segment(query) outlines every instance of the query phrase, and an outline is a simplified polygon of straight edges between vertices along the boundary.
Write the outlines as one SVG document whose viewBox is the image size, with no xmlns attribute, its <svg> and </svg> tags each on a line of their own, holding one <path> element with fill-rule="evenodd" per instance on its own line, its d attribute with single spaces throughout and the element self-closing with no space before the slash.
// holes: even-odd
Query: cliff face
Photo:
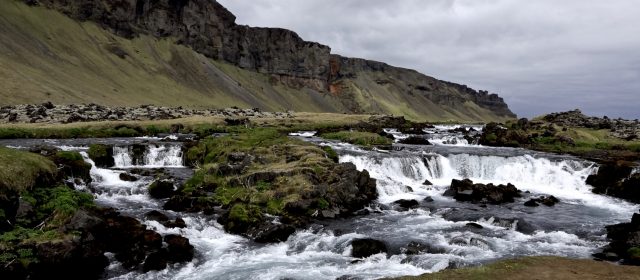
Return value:
<svg viewBox="0 0 640 280">
<path fill-rule="evenodd" d="M 60 12 L 82 24 L 94 23 L 121 38 L 105 39 L 104 48 L 140 70 L 130 69 L 138 75 L 145 73 L 166 75 L 173 88 L 193 90 L 193 95 L 178 93 L 195 100 L 199 94 L 204 102 L 193 105 L 215 104 L 219 106 L 254 106 L 269 110 L 285 109 L 355 113 L 387 113 L 400 114 L 419 119 L 481 121 L 515 117 L 501 98 L 483 91 L 476 91 L 465 86 L 437 80 L 412 70 L 395 67 L 379 62 L 333 55 L 329 47 L 317 43 L 304 41 L 295 32 L 277 28 L 256 28 L 236 24 L 234 15 L 214 0 L 24 0 L 28 5 L 41 6 Z M 58 53 L 84 51 L 87 47 L 68 44 L 48 34 L 49 38 L 41 38 L 42 32 L 30 32 L 24 20 L 48 21 L 45 19 L 15 18 L 8 17 L 0 23 L 1 37 L 0 47 L 14 51 L 24 45 L 40 49 L 28 53 L 27 62 L 17 61 L 15 56 L 7 58 L 10 64 L 23 64 L 30 71 L 48 72 L 41 66 L 34 66 L 35 58 L 28 57 L 46 47 L 48 52 Z M 126 77 L 102 77 L 105 68 L 122 67 L 122 63 L 109 60 L 109 66 L 94 62 L 90 63 L 98 77 L 88 79 L 92 84 L 99 77 L 101 87 L 110 82 L 108 91 L 115 91 L 108 102 L 117 105 L 121 102 L 137 102 L 121 91 L 132 91 L 132 86 L 114 82 Z M 169 55 L 159 55 L 155 44 L 161 41 L 147 43 L 146 47 L 152 45 L 146 54 L 137 46 L 126 46 L 141 40 L 147 42 L 148 38 L 166 39 L 179 45 L 169 47 Z M 64 102 L 77 102 L 92 98 L 69 98 L 68 93 L 78 91 L 83 85 L 60 84 L 65 95 Z M 57 65 L 72 67 L 74 71 L 87 72 L 75 60 L 63 65 L 58 57 Z M 55 102 L 57 95 L 51 95 L 51 87 L 44 77 L 42 91 Z M 135 88 L 151 91 L 158 86 L 152 81 L 148 86 L 141 81 Z M 185 46 L 214 61 L 204 60 L 177 46 Z M 162 97 L 146 96 L 159 105 L 163 105 L 168 95 Z M 147 61 L 150 56 L 158 65 L 150 68 Z M 96 51 L 92 50 L 84 59 L 94 58 Z M 59 28 L 73 34 L 69 25 Z M 88 40 L 96 40 L 95 35 L 87 32 Z M 48 13 L 35 6 L 34 13 Z M 20 2 L 13 0 L 0 0 L 15 5 Z M 15 91 L 5 92 L 0 91 L 0 95 L 15 94 Z M 56 21 L 42 24 L 56 26 Z M 180 105 L 191 104 L 185 100 Z M 90 28 L 82 27 L 84 33 Z M 14 75 L 20 79 L 25 75 Z"/>
<path fill-rule="evenodd" d="M 123 37 L 132 38 L 141 34 L 147 34 L 158 37 L 176 37 L 178 44 L 183 44 L 204 55 L 213 59 L 225 61 L 243 68 L 263 73 L 272 74 L 287 84 L 292 80 L 286 77 L 292 77 L 305 80 L 305 85 L 318 89 L 326 88 L 327 73 L 326 65 L 330 54 L 330 48 L 317 43 L 304 41 L 293 31 L 277 28 L 255 28 L 236 24 L 234 15 L 214 0 L 37 0 L 37 2 L 49 8 L 55 9 L 73 18 L 84 21 L 93 21 Z"/>
</svg>

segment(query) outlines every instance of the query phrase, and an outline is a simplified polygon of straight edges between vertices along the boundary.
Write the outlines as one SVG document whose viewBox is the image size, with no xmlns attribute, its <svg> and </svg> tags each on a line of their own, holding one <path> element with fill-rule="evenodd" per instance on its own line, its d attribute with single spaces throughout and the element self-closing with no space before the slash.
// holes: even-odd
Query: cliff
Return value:
<svg viewBox="0 0 640 280">
<path fill-rule="evenodd" d="M 235 24 L 235 16 L 214 0 L 27 0 L 28 7 L 17 0 L 0 0 L 0 63 L 8 65 L 14 71 L 0 70 L 0 81 L 8 85 L 0 91 L 2 105 L 50 100 L 55 103 L 94 102 L 110 105 L 128 105 L 145 104 L 220 107 L 226 106 L 257 107 L 267 110 L 285 110 L 356 113 L 389 113 L 405 115 L 413 119 L 472 121 L 500 120 L 515 117 L 501 98 L 496 95 L 428 77 L 413 70 L 394 67 L 379 62 L 333 55 L 329 47 L 301 39 L 295 32 L 277 28 L 256 28 Z"/>
</svg>

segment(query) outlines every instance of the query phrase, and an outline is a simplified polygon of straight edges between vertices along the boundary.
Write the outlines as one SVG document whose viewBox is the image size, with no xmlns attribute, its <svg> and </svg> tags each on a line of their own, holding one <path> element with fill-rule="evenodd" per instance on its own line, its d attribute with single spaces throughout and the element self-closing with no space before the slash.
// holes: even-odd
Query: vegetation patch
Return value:
<svg viewBox="0 0 640 280">
<path fill-rule="evenodd" d="M 30 190 L 38 183 L 44 183 L 52 181 L 57 172 L 56 167 L 51 161 L 42 156 L 36 154 L 3 147 L 0 147 L 0 193 L 4 190 L 8 190 L 20 192 Z"/>
<path fill-rule="evenodd" d="M 390 145 L 394 142 L 390 139 L 382 136 L 378 134 L 369 132 L 353 131 L 338 131 L 340 132 L 329 133 L 325 133 L 320 136 L 327 139 L 337 140 L 366 147 L 386 145 Z"/>
</svg>

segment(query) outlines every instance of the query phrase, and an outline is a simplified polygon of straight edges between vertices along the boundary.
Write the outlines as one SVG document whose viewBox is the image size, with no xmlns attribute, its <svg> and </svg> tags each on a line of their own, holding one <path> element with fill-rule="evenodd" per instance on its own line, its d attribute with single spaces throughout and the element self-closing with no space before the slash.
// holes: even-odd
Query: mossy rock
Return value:
<svg viewBox="0 0 640 280">
<path fill-rule="evenodd" d="M 245 234 L 252 228 L 258 227 L 263 221 L 263 215 L 261 211 L 258 207 L 251 205 L 240 203 L 235 203 L 230 209 L 228 213 L 222 216 L 219 220 L 220 223 L 223 224 L 225 231 L 236 234 Z"/>
<path fill-rule="evenodd" d="M 91 182 L 91 177 L 90 172 L 92 165 L 84 161 L 83 157 L 78 152 L 74 151 L 58 151 L 52 158 L 54 162 L 59 166 L 62 173 L 61 175 L 65 178 L 80 178 L 86 183 Z"/>
<path fill-rule="evenodd" d="M 339 161 L 339 155 L 331 147 L 327 146 L 323 146 L 322 149 L 325 153 L 326 157 L 333 161 L 334 163 L 338 163 Z"/>
<path fill-rule="evenodd" d="M 169 180 L 158 180 L 149 185 L 148 190 L 150 196 L 157 199 L 161 199 L 170 197 L 174 194 L 175 190 L 174 186 L 174 182 Z"/>
<path fill-rule="evenodd" d="M 102 168 L 107 168 L 115 166 L 115 161 L 113 157 L 113 147 L 108 145 L 100 144 L 92 144 L 89 148 L 88 153 L 89 159 L 93 160 L 96 166 Z"/>
</svg>

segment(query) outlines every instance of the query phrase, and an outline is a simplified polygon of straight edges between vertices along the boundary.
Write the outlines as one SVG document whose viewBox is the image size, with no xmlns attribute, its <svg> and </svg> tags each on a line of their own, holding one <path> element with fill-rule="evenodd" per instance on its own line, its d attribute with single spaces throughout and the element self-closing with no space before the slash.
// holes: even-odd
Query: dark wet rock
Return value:
<svg viewBox="0 0 640 280">
<path fill-rule="evenodd" d="M 169 219 L 168 216 L 161 212 L 156 210 L 153 210 L 146 213 L 145 214 L 145 218 L 149 220 L 161 222 L 165 222 L 170 220 Z"/>
<path fill-rule="evenodd" d="M 426 202 L 434 202 L 435 200 L 430 196 L 427 197 L 423 200 Z"/>
<path fill-rule="evenodd" d="M 173 221 L 166 221 L 163 223 L 162 223 L 165 227 L 172 228 L 186 228 L 186 223 L 183 219 L 178 217 Z"/>
<path fill-rule="evenodd" d="M 423 183 L 423 185 L 428 186 L 434 185 L 428 180 L 425 180 Z"/>
<path fill-rule="evenodd" d="M 537 199 L 531 199 L 527 201 L 523 204 L 526 206 L 531 207 L 537 207 L 540 205 L 537 203 Z"/>
<path fill-rule="evenodd" d="M 124 181 L 133 182 L 137 181 L 138 179 L 137 177 L 128 173 L 120 173 L 119 176 L 120 180 Z"/>
<path fill-rule="evenodd" d="M 607 237 L 610 241 L 609 245 L 606 246 L 601 253 L 595 255 L 593 256 L 613 261 L 621 260 L 625 264 L 636 265 L 640 265 L 640 214 L 636 213 L 632 216 L 631 222 L 606 226 L 607 233 Z"/>
<path fill-rule="evenodd" d="M 177 235 L 170 234 L 164 237 L 164 241 L 167 243 L 168 257 L 169 262 L 187 262 L 192 260 L 194 256 L 194 247 L 192 246 L 187 238 Z"/>
<path fill-rule="evenodd" d="M 446 249 L 442 247 L 432 244 L 423 243 L 414 241 L 412 241 L 402 250 L 405 254 L 410 255 L 416 255 L 428 253 L 429 254 L 441 254 L 446 253 Z"/>
<path fill-rule="evenodd" d="M 105 168 L 114 167 L 115 163 L 113 156 L 113 147 L 111 146 L 99 144 L 94 144 L 89 147 L 88 155 L 92 161 L 94 161 L 96 167 Z"/>
<path fill-rule="evenodd" d="M 552 196 L 541 196 L 537 198 L 533 198 L 524 203 L 525 206 L 532 207 L 536 207 L 540 205 L 538 204 L 542 204 L 549 207 L 553 206 L 560 201 L 556 197 Z"/>
<path fill-rule="evenodd" d="M 146 258 L 143 265 L 143 270 L 145 273 L 149 271 L 158 270 L 162 270 L 166 268 L 168 264 L 168 253 L 166 249 L 160 249 L 160 250 L 150 253 Z"/>
<path fill-rule="evenodd" d="M 159 199 L 167 198 L 172 196 L 175 191 L 174 187 L 174 183 L 173 181 L 165 180 L 158 180 L 154 182 L 148 187 L 149 195 L 154 198 Z"/>
<path fill-rule="evenodd" d="M 417 136 L 410 136 L 410 137 L 403 139 L 399 140 L 398 142 L 402 144 L 415 145 L 431 145 L 431 143 L 426 138 Z"/>
<path fill-rule="evenodd" d="M 456 200 L 477 203 L 482 203 L 499 204 L 513 202 L 515 197 L 520 197 L 519 190 L 511 184 L 504 185 L 482 184 L 474 184 L 470 179 L 460 180 L 453 179 L 450 188 L 443 194 L 446 196 L 453 196 Z"/>
<path fill-rule="evenodd" d="M 206 215 L 210 215 L 214 213 L 215 207 L 219 205 L 210 197 L 198 196 L 193 197 L 189 196 L 181 195 L 174 195 L 164 204 L 163 209 L 181 212 L 186 212 L 195 213 L 202 212 Z"/>
<path fill-rule="evenodd" d="M 363 278 L 358 276 L 348 275 L 343 275 L 335 279 L 338 280 L 361 280 L 365 278 Z"/>
<path fill-rule="evenodd" d="M 356 258 L 366 258 L 372 255 L 380 253 L 387 253 L 388 251 L 386 244 L 383 242 L 378 240 L 366 238 L 367 239 L 354 239 L 351 244 L 352 246 L 352 256 Z"/>
<path fill-rule="evenodd" d="M 255 233 L 251 233 L 252 236 L 255 236 L 254 241 L 261 243 L 270 243 L 283 242 L 287 240 L 296 230 L 293 226 L 289 225 L 277 224 L 272 224 L 258 230 Z"/>
<path fill-rule="evenodd" d="M 402 199 L 394 202 L 392 203 L 394 204 L 405 210 L 416 208 L 419 206 L 419 202 L 415 200 L 408 200 Z"/>
<path fill-rule="evenodd" d="M 594 193 L 607 195 L 619 198 L 636 203 L 640 203 L 640 173 L 631 174 L 633 169 L 633 168 L 629 163 L 621 162 L 617 162 L 613 163 L 607 163 L 600 166 L 597 174 L 591 175 L 587 178 L 586 183 L 594 187 L 592 190 Z"/>
<path fill-rule="evenodd" d="M 476 223 L 470 222 L 471 223 L 467 223 L 466 226 L 469 227 L 479 229 L 483 229 L 483 226 Z"/>
</svg>

